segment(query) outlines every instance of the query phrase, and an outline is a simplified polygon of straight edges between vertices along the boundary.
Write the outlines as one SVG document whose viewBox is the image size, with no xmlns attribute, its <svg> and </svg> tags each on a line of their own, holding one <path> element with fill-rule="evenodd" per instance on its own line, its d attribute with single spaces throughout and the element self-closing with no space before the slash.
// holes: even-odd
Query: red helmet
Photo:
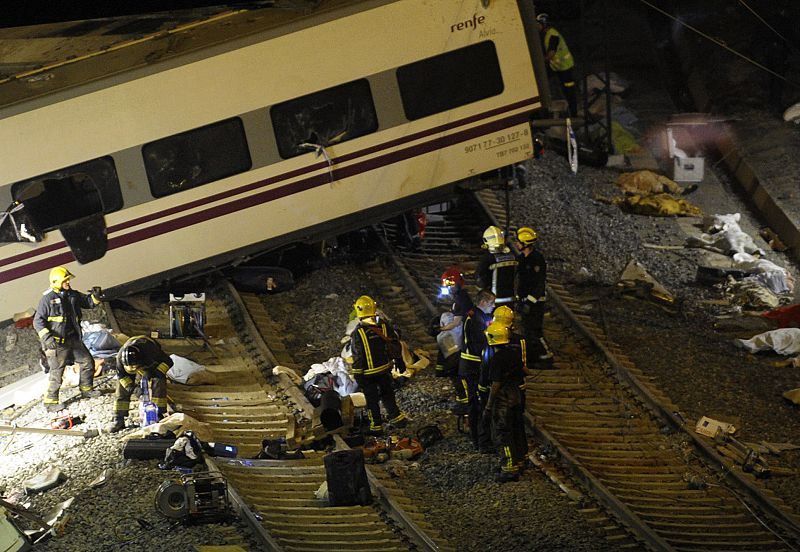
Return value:
<svg viewBox="0 0 800 552">
<path fill-rule="evenodd" d="M 463 276 L 460 270 L 456 267 L 450 267 L 446 270 L 445 270 L 441 277 L 441 281 L 443 286 L 451 286 L 456 285 L 460 287 L 463 287 L 465 283 Z"/>
</svg>

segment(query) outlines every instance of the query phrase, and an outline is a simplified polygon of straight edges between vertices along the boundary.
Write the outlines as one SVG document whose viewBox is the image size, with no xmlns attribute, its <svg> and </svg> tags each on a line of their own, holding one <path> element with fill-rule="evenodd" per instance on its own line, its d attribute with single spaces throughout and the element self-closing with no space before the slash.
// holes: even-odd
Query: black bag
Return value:
<svg viewBox="0 0 800 552">
<path fill-rule="evenodd" d="M 305 383 L 305 396 L 314 407 L 319 407 L 323 395 L 330 391 L 335 391 L 337 382 L 333 375 L 328 372 L 318 374 L 311 380 Z"/>
<path fill-rule="evenodd" d="M 163 460 L 166 452 L 174 443 L 176 439 L 131 439 L 125 443 L 123 450 L 123 458 L 128 459 L 147 460 L 154 459 Z"/>
<path fill-rule="evenodd" d="M 329 497 L 329 505 L 336 506 L 369 505 L 372 501 L 372 496 L 364 464 L 363 453 L 358 449 L 353 449 L 333 452 L 324 456 L 324 461 Z"/>
</svg>

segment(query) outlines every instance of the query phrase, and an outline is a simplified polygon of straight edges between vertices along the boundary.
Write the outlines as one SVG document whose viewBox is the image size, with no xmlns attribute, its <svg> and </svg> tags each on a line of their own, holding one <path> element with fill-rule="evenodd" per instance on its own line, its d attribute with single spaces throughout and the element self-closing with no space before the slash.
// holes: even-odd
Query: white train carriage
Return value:
<svg viewBox="0 0 800 552">
<path fill-rule="evenodd" d="M 119 293 L 276 246 L 355 228 L 441 197 L 458 181 L 529 158 L 533 150 L 528 118 L 541 106 L 533 60 L 540 54 L 529 0 L 322 0 L 314 10 L 263 10 L 233 12 L 140 39 L 0 81 L 0 201 L 10 206 L 0 225 L 0 321 L 34 306 L 52 267 L 63 264 L 80 277 L 78 286 L 98 285 Z"/>
</svg>

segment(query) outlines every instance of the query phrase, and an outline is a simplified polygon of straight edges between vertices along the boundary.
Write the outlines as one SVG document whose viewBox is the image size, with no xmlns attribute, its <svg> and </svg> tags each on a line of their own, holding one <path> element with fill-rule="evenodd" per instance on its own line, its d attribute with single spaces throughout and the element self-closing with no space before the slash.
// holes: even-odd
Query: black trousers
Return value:
<svg viewBox="0 0 800 552">
<path fill-rule="evenodd" d="M 150 395 L 150 400 L 157 407 L 159 418 L 165 414 L 167 409 L 167 378 L 164 374 L 156 370 L 154 374 L 141 377 L 146 381 L 145 385 L 149 385 Z M 129 412 L 131 396 L 136 386 L 142 384 L 134 376 L 130 376 L 133 381 L 129 387 L 125 387 L 118 379 L 115 394 L 114 416 L 118 418 L 126 418 Z"/>
<path fill-rule="evenodd" d="M 500 459 L 501 470 L 505 472 L 516 473 L 521 469 L 528 451 L 528 447 L 524 424 L 523 407 L 519 400 L 519 389 L 510 388 L 503 391 L 507 397 L 499 397 L 491 412 L 491 424 L 492 434 Z"/>
<path fill-rule="evenodd" d="M 360 374 L 357 378 L 357 382 L 365 396 L 370 420 L 370 429 L 377 431 L 382 429 L 383 421 L 381 410 L 381 403 L 386 410 L 390 422 L 401 420 L 405 417 L 398 407 L 394 392 L 391 372 L 387 370 L 380 373 L 368 376 Z"/>
<path fill-rule="evenodd" d="M 89 351 L 79 337 L 71 337 L 63 344 L 57 344 L 56 349 L 46 349 L 45 353 L 49 368 L 49 380 L 47 392 L 44 400 L 44 404 L 57 404 L 59 400 L 59 391 L 62 384 L 64 370 L 69 360 L 73 359 L 80 367 L 79 376 L 79 387 L 82 392 L 93 390 L 94 360 Z"/>
</svg>

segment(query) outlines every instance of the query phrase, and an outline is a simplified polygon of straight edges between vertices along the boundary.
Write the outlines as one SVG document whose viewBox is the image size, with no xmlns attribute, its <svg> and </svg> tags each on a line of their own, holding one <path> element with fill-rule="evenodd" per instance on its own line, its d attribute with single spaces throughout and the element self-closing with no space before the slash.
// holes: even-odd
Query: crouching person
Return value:
<svg viewBox="0 0 800 552">
<path fill-rule="evenodd" d="M 138 336 L 128 339 L 118 352 L 116 359 L 118 378 L 116 390 L 113 421 L 106 430 L 111 433 L 117 432 L 125 428 L 125 421 L 129 413 L 131 396 L 136 386 L 137 375 L 141 378 L 147 378 L 150 390 L 150 397 L 157 410 L 157 418 L 160 419 L 166 415 L 167 401 L 167 391 L 166 376 L 167 372 L 173 365 L 173 361 L 152 338 L 144 336 Z"/>
<path fill-rule="evenodd" d="M 510 343 L 509 329 L 501 323 L 495 322 L 490 325 L 486 332 L 488 345 L 494 348 L 494 353 L 488 361 L 489 375 L 491 386 L 484 414 L 490 416 L 493 440 L 498 450 L 501 460 L 499 482 L 516 481 L 523 467 L 528 449 L 525 430 L 522 398 L 520 392 L 520 387 L 524 382 L 525 374 L 521 355 L 518 346 Z"/>
</svg>

